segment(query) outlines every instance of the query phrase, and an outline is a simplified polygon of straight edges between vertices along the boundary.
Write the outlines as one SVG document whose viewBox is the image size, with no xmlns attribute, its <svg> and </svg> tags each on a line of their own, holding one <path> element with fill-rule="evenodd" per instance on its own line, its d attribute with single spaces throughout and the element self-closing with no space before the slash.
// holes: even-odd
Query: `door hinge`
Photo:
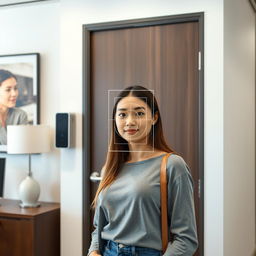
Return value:
<svg viewBox="0 0 256 256">
<path fill-rule="evenodd" d="M 201 194 L 201 181 L 202 180 L 198 179 L 198 198 L 200 198 Z"/>
<path fill-rule="evenodd" d="M 199 50 L 198 55 L 198 69 L 200 72 L 201 68 L 201 53 Z"/>
</svg>

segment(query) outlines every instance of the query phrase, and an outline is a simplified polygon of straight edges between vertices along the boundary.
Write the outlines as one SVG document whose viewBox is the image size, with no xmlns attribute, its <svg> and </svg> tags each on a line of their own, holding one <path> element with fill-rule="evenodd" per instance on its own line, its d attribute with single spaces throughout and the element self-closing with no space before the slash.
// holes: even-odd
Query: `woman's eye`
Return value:
<svg viewBox="0 0 256 256">
<path fill-rule="evenodd" d="M 16 87 L 12 88 L 14 89 L 10 88 L 9 88 L 4 91 L 8 92 L 11 92 L 12 90 L 17 91 L 19 89 Z"/>
<path fill-rule="evenodd" d="M 138 116 L 142 116 L 146 114 L 143 112 L 137 112 L 136 115 Z"/>
<path fill-rule="evenodd" d="M 120 113 L 119 112 L 118 117 L 123 118 L 127 115 L 124 113 Z"/>
</svg>

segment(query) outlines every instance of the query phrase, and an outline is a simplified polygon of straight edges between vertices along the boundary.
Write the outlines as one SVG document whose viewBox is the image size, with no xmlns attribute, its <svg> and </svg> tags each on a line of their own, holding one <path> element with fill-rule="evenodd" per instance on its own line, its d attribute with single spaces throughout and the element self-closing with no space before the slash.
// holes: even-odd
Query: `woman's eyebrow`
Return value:
<svg viewBox="0 0 256 256">
<path fill-rule="evenodd" d="M 13 87 L 17 87 L 17 84 L 13 85 L 9 85 L 5 87 L 9 89 Z"/>
<path fill-rule="evenodd" d="M 138 110 L 143 109 L 145 110 L 145 108 L 141 106 L 142 107 L 138 107 L 134 108 L 134 110 Z"/>
<path fill-rule="evenodd" d="M 117 111 L 127 111 L 127 108 L 118 108 Z M 145 110 L 145 108 L 141 106 L 142 107 L 135 107 L 134 110 L 138 110 L 143 109 Z"/>
</svg>

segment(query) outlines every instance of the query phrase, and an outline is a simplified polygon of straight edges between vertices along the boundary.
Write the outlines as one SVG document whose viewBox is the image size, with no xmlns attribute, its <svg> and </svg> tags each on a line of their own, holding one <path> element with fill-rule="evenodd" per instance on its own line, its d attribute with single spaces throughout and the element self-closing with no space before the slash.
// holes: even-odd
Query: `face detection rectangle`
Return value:
<svg viewBox="0 0 256 256">
<path fill-rule="evenodd" d="M 112 152 L 132 152 L 130 151 L 139 152 L 132 149 L 131 144 L 134 143 L 143 147 L 142 151 L 151 152 L 154 148 L 154 139 L 153 117 L 152 113 L 154 113 L 153 106 L 150 105 L 146 97 L 140 96 L 135 96 L 131 94 L 120 96 L 120 92 L 124 93 L 124 90 L 108 90 L 108 128 L 109 142 L 112 135 L 114 147 L 107 149 Z M 145 146 L 149 144 L 149 140 L 152 141 L 151 146 L 153 147 L 150 151 L 146 150 Z"/>
<path fill-rule="evenodd" d="M 7 138 L 7 125 L 22 125 L 27 124 L 34 125 L 39 123 L 39 53 L 32 53 L 30 54 L 4 55 L 0 56 L 0 152 L 6 152 Z"/>
</svg>

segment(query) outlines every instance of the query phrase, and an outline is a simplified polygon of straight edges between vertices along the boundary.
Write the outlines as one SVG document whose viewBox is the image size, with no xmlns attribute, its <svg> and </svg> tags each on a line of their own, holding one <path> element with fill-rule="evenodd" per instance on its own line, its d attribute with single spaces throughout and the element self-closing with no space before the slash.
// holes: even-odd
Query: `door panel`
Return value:
<svg viewBox="0 0 256 256">
<path fill-rule="evenodd" d="M 195 201 L 198 230 L 202 230 L 200 215 L 200 201 L 198 195 L 198 187 L 200 160 L 199 156 L 200 144 L 200 118 L 200 91 L 198 63 L 199 41 L 199 22 L 191 21 L 178 23 L 137 27 L 129 27 L 118 29 L 109 29 L 92 31 L 89 36 L 90 68 L 89 78 L 90 96 L 90 168 L 89 172 L 100 171 L 104 163 L 107 150 L 111 114 L 114 98 L 118 95 L 118 91 L 130 85 L 141 85 L 153 90 L 160 108 L 165 136 L 170 146 L 183 157 L 190 167 L 194 182 Z M 91 184 L 90 195 L 92 200 L 98 185 Z M 202 232 L 199 232 L 199 238 L 202 242 Z"/>
</svg>

